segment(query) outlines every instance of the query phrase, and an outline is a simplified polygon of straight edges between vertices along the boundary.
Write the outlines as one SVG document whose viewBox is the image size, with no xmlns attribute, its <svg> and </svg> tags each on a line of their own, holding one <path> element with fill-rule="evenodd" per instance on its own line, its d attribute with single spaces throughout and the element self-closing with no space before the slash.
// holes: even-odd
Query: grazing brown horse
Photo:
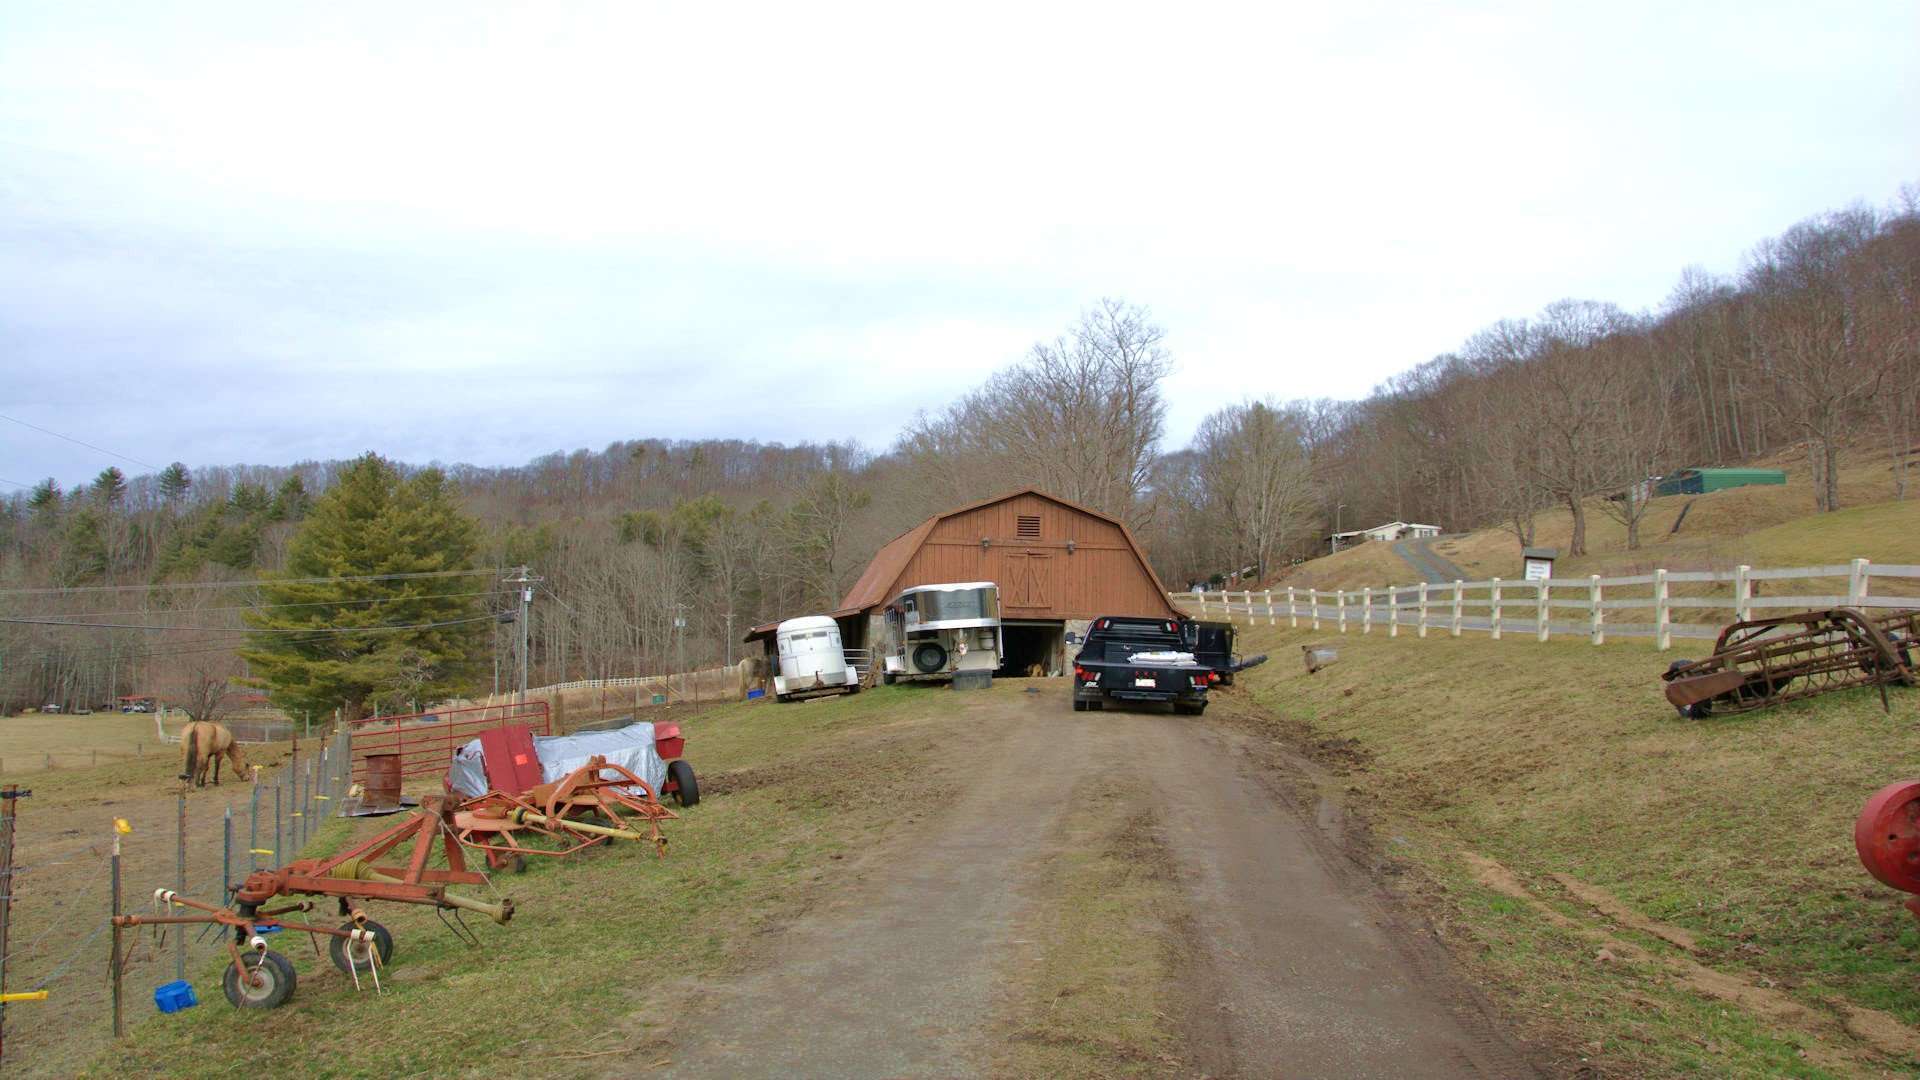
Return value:
<svg viewBox="0 0 1920 1080">
<path fill-rule="evenodd" d="M 180 778 L 202 788 L 206 785 L 208 768 L 211 764 L 214 785 L 219 786 L 219 761 L 221 757 L 228 758 L 235 773 L 248 774 L 240 745 L 229 729 L 216 721 L 192 721 L 185 725 L 182 733 L 183 763 Z"/>
</svg>

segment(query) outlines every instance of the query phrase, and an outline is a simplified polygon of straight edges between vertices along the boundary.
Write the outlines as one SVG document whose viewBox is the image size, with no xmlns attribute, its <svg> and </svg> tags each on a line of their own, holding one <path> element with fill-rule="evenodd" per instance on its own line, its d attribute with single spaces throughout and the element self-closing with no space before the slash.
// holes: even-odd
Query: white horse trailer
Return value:
<svg viewBox="0 0 1920 1080">
<path fill-rule="evenodd" d="M 775 699 L 786 701 L 798 696 L 831 690 L 853 693 L 859 690 L 857 674 L 847 663 L 838 624 L 828 616 L 807 616 L 783 621 L 776 628 L 778 671 L 774 678 Z"/>
<path fill-rule="evenodd" d="M 997 586 L 992 581 L 918 586 L 904 590 L 884 609 L 883 681 L 964 679 L 985 681 L 999 665 L 1002 648 Z"/>
</svg>

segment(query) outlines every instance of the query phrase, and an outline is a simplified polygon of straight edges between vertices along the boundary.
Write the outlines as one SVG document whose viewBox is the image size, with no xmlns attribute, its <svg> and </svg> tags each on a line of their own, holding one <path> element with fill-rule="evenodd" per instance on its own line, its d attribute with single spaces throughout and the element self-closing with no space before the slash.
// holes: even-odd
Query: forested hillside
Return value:
<svg viewBox="0 0 1920 1080">
<path fill-rule="evenodd" d="M 1920 436 L 1920 202 L 1912 192 L 1886 212 L 1857 207 L 1821 216 L 1758 244 L 1737 276 L 1721 278 L 1688 268 L 1660 311 L 1633 313 L 1602 301 L 1566 300 L 1493 324 L 1453 351 L 1406 371 L 1358 402 L 1251 400 L 1216 411 L 1183 449 L 1166 447 L 1164 379 L 1177 360 L 1169 333 L 1142 308 L 1110 299 L 948 408 L 914 418 L 891 448 L 638 438 L 507 468 L 445 467 L 458 498 L 479 525 L 481 567 L 531 566 L 543 579 L 532 625 L 533 682 L 651 672 L 719 661 L 752 623 L 832 607 L 878 545 L 938 509 L 1029 483 L 1120 517 L 1135 527 L 1170 585 L 1250 566 L 1257 574 L 1316 551 L 1336 517 L 1350 527 L 1398 518 L 1458 529 L 1501 524 L 1524 544 L 1545 507 L 1572 514 L 1571 554 L 1583 550 L 1589 509 L 1615 516 L 1629 546 L 1648 505 L 1634 494 L 1638 480 L 1679 467 L 1741 461 L 1792 450 L 1814 473 L 1812 511 L 1838 508 L 1850 498 L 1834 462 L 1843 444 L 1891 452 L 1895 497 L 1907 497 L 1909 463 Z M 118 693 L 158 692 L 182 701 L 241 672 L 243 618 L 263 602 L 248 582 L 286 566 L 290 539 L 346 462 L 279 466 L 178 465 L 132 478 L 113 467 L 73 491 L 47 481 L 0 504 L 0 709 L 102 703 Z M 516 606 L 495 573 L 479 573 L 469 590 L 491 611 Z M 514 635 L 497 623 L 491 648 L 505 679 Z M 1247 361 L 1250 370 L 1288 363 L 1284 339 Z"/>
</svg>

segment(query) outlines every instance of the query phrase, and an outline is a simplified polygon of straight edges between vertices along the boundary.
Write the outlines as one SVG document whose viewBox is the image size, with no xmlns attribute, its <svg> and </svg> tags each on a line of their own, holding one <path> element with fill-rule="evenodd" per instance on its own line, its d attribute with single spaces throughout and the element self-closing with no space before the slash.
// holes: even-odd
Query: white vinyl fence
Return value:
<svg viewBox="0 0 1920 1080">
<path fill-rule="evenodd" d="M 1368 634 L 1378 626 L 1394 637 L 1404 629 L 1422 638 L 1436 630 L 1459 636 L 1465 631 L 1486 632 L 1493 640 L 1513 632 L 1545 641 L 1556 635 L 1585 635 L 1593 645 L 1603 644 L 1609 635 L 1655 638 L 1658 649 L 1670 648 L 1673 637 L 1715 639 L 1727 620 L 1763 617 L 1770 610 L 1796 611 L 1831 607 L 1920 609 L 1920 588 L 1905 583 L 1920 580 L 1920 565 L 1874 565 L 1859 558 L 1848 564 L 1774 569 L 1741 566 L 1729 571 L 1656 571 L 1630 576 L 1476 581 L 1340 590 L 1296 588 L 1169 594 L 1176 604 L 1197 618 L 1246 619 L 1253 624 L 1334 625 L 1344 634 L 1351 625 Z M 1874 582 L 1885 578 L 1899 582 L 1889 594 L 1875 595 Z M 1688 621 L 1693 613 L 1719 616 L 1708 621 Z"/>
</svg>

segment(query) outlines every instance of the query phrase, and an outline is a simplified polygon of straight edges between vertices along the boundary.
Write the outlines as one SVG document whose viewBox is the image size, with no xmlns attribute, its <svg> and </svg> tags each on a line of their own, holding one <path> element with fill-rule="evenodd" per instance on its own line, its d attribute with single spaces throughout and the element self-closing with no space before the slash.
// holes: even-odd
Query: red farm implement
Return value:
<svg viewBox="0 0 1920 1080">
<path fill-rule="evenodd" d="M 1920 611 L 1898 611 L 1872 617 L 1847 607 L 1731 623 L 1721 632 L 1712 656 L 1700 661 L 1676 661 L 1663 675 L 1666 699 L 1684 716 L 1698 719 L 1714 713 L 1738 713 L 1851 687 L 1878 686 L 1884 708 L 1888 707 L 1887 684 L 1916 685 L 1915 649 L 1920 643 Z"/>
<path fill-rule="evenodd" d="M 430 905 L 442 912 L 476 911 L 504 925 L 515 911 L 510 898 L 492 904 L 448 891 L 450 885 L 486 885 L 486 875 L 468 869 L 453 827 L 453 814 L 446 799 L 431 796 L 409 818 L 344 851 L 323 859 L 299 860 L 277 869 L 256 871 L 234 888 L 231 907 L 216 907 L 163 889 L 155 892 L 156 907 L 192 909 L 200 914 L 121 915 L 112 919 L 116 928 L 214 923 L 234 930 L 228 946 L 231 961 L 222 980 L 227 999 L 238 1008 L 274 1008 L 293 994 L 297 979 L 289 959 L 267 948 L 267 935 L 283 929 L 308 933 L 315 943 L 326 936 L 332 962 L 358 982 L 363 970 L 377 982 L 377 970 L 391 958 L 394 940 L 384 926 L 367 918 L 354 901 L 374 900 Z M 300 900 L 278 907 L 265 906 L 278 897 L 325 896 L 335 897 L 347 922 L 338 929 L 284 920 L 284 915 L 314 910 L 313 901 Z M 408 843 L 405 866 L 381 865 L 378 860 Z M 444 854 L 445 870 L 427 866 L 436 847 Z"/>
<path fill-rule="evenodd" d="M 667 777 L 660 793 L 629 767 L 597 755 L 553 782 L 540 783 L 541 768 L 530 729 L 513 726 L 484 733 L 480 739 L 487 781 L 492 790 L 461 805 L 454 816 L 454 828 L 461 842 L 484 852 L 490 867 L 520 869 L 526 856 L 560 856 L 619 839 L 651 841 L 662 856 L 668 844 L 659 823 L 678 816 L 658 799 L 661 793 L 672 793 L 683 806 L 698 802 L 698 792 L 691 767 L 681 756 L 685 742 L 675 723 L 655 726 L 655 751 L 668 762 Z"/>
</svg>

